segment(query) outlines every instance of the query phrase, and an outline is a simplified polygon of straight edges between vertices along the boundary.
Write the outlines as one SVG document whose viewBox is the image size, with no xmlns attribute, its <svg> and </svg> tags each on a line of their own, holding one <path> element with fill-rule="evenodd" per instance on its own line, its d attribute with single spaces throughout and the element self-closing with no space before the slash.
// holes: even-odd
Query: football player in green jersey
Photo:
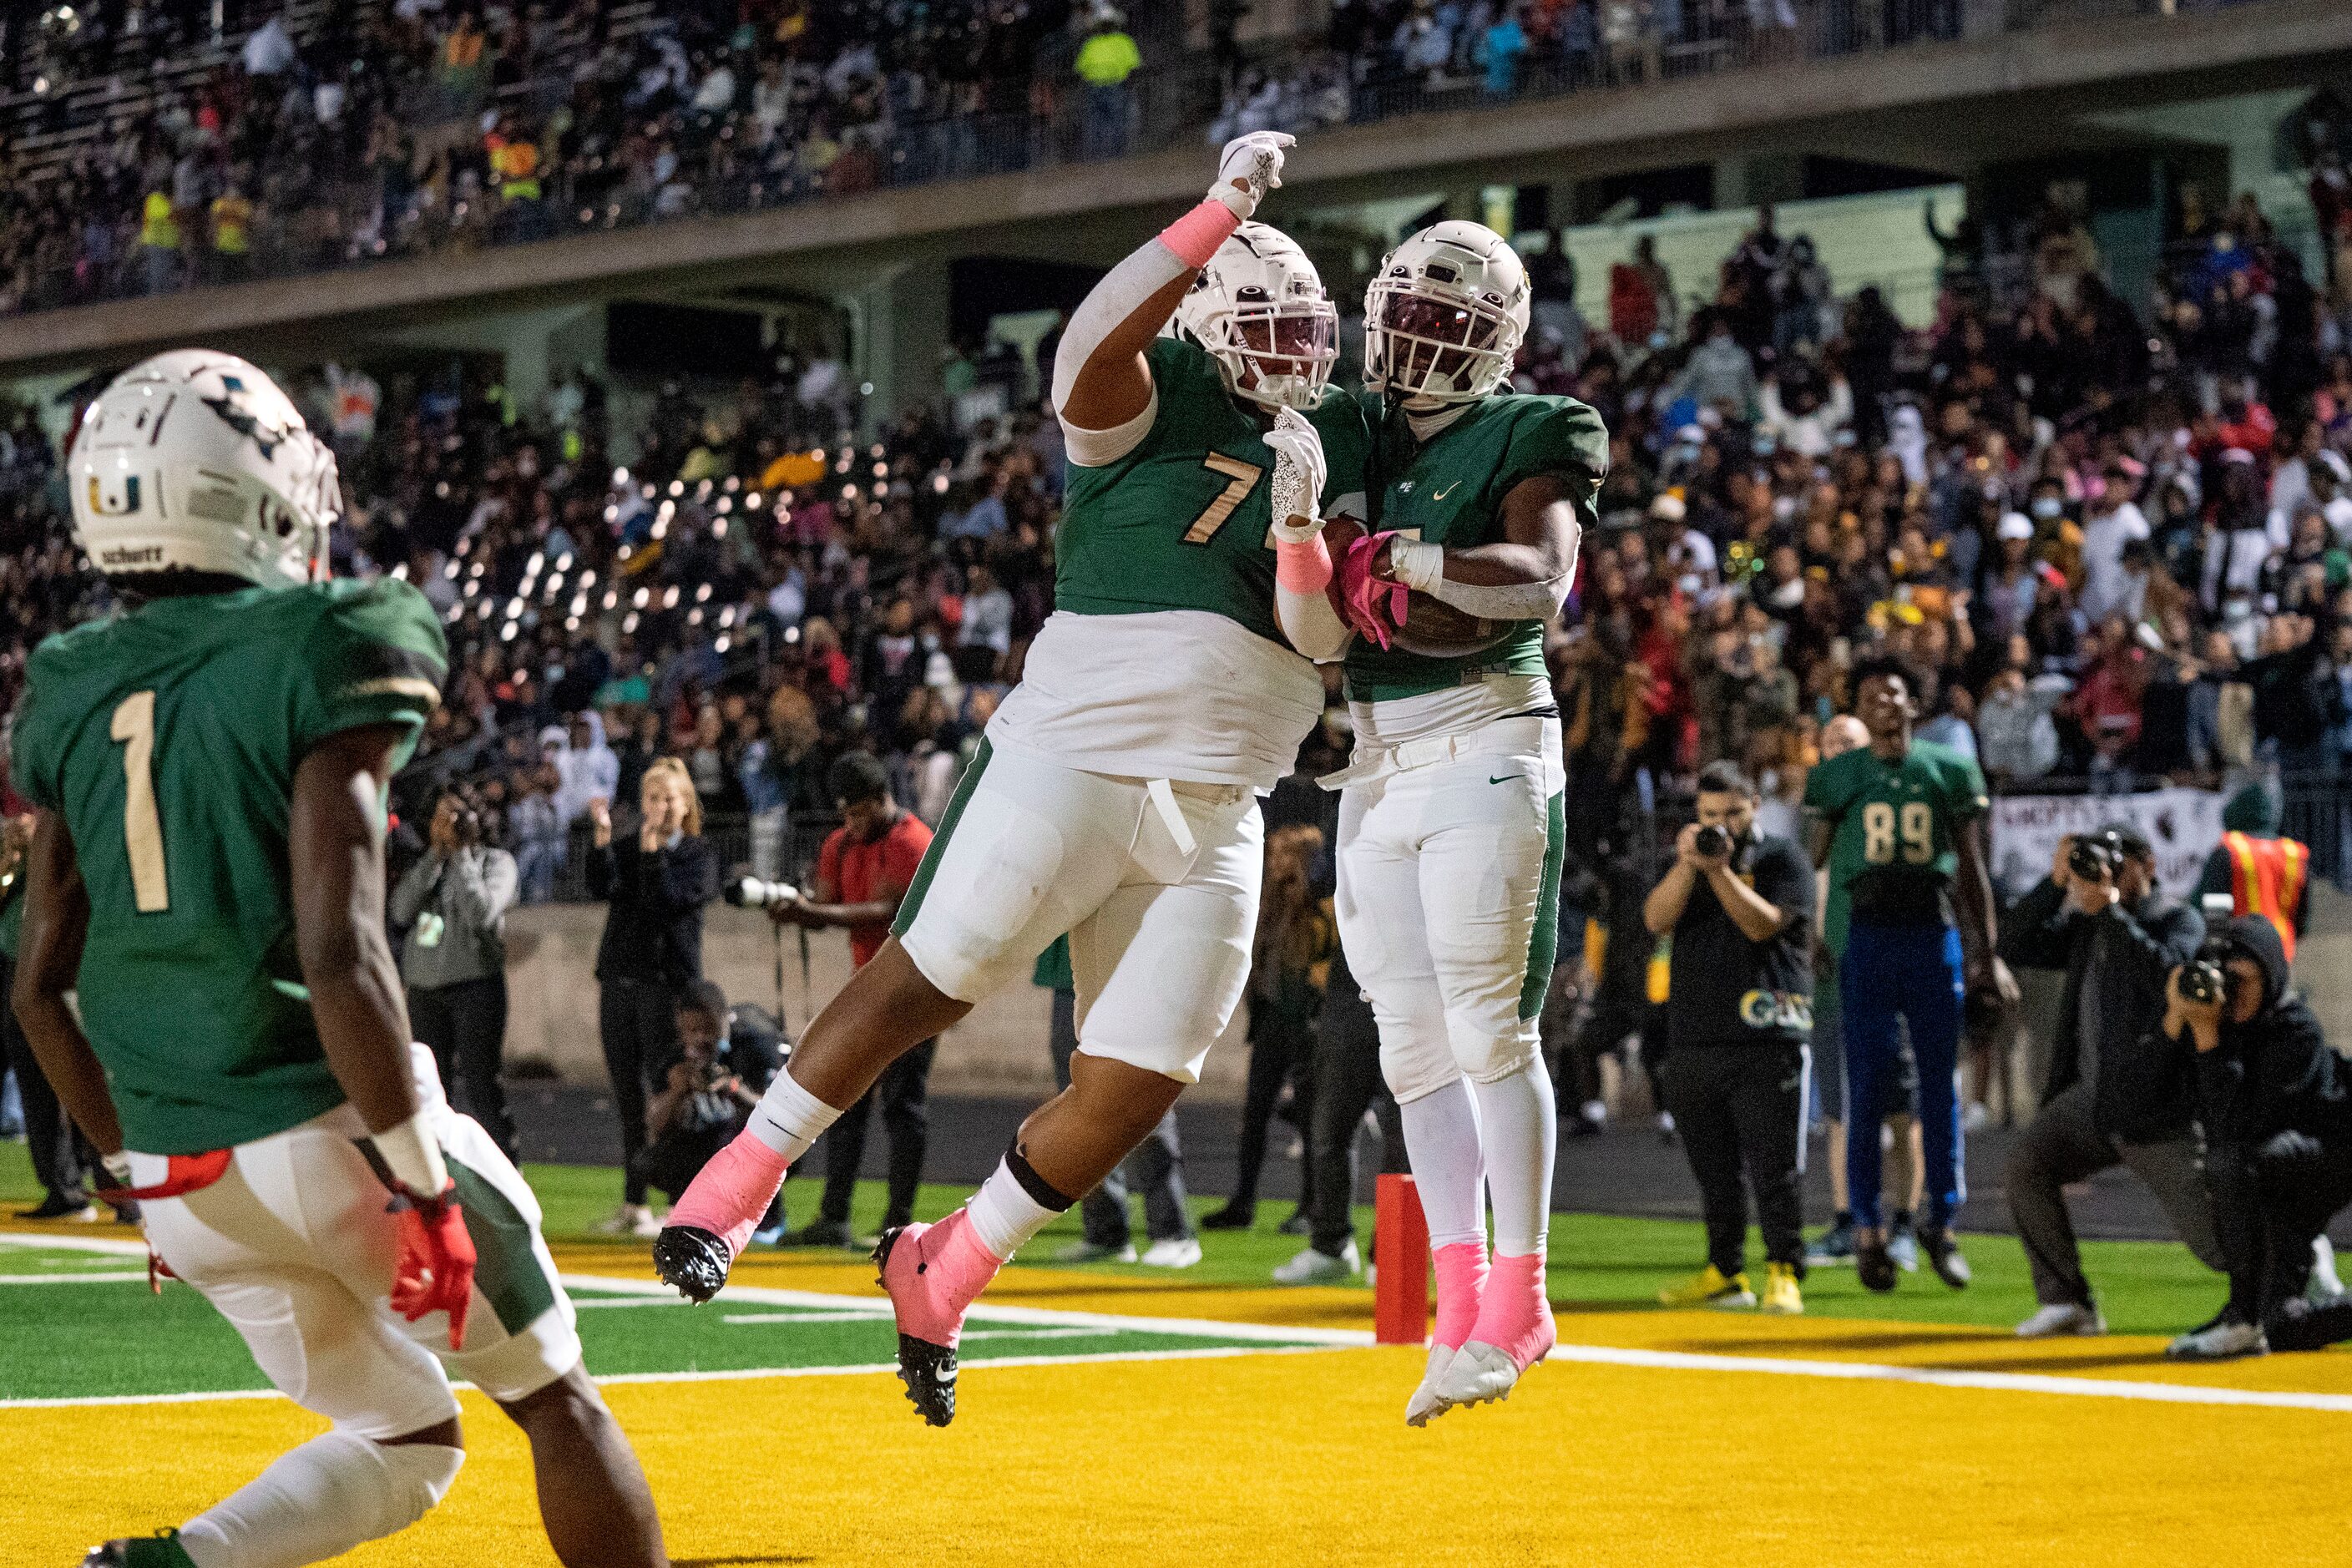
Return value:
<svg viewBox="0 0 2352 1568">
<path fill-rule="evenodd" d="M 1941 1279 L 1957 1289 L 1971 1277 L 1949 1228 L 1965 1194 L 1957 1069 L 1964 994 L 2000 1007 L 2015 1005 L 2017 985 L 1996 952 L 1996 913 L 1982 834 L 1989 796 L 1975 759 L 1951 748 L 1912 739 L 1914 680 L 1900 660 L 1865 659 L 1852 672 L 1854 704 L 1870 742 L 1818 764 L 1809 774 L 1805 793 L 1812 858 L 1828 868 L 1831 895 L 1829 940 L 1836 950 L 1846 1077 L 1845 1161 L 1858 1274 L 1871 1290 L 1892 1290 L 1898 1275 L 1882 1217 L 1880 1124 L 1896 1073 L 1904 1026 L 1916 1063 L 1927 1209 L 1918 1238 Z"/>
<path fill-rule="evenodd" d="M 15 783 L 37 809 L 13 1003 L 40 1063 L 116 1181 L 109 1194 L 140 1201 L 152 1252 L 234 1324 L 273 1384 L 334 1426 L 178 1529 L 94 1548 L 87 1568 L 294 1568 L 406 1528 L 443 1498 L 465 1458 L 451 1372 L 497 1400 L 530 1436 L 548 1535 L 566 1568 L 660 1568 L 667 1561 L 643 1473 L 583 1367 L 572 1308 L 556 1281 L 531 1193 L 479 1125 L 446 1106 L 427 1050 L 414 1044 L 383 922 L 383 790 L 437 702 L 447 654 L 436 615 L 405 582 L 320 582 L 341 491 L 332 456 L 266 374 L 226 354 L 180 350 L 126 371 L 85 413 L 67 463 L 78 540 L 124 605 L 120 614 L 48 639 L 33 655 L 14 731 Z"/>
<path fill-rule="evenodd" d="M 1594 410 L 1570 398 L 1514 394 L 1506 380 L 1528 321 L 1529 289 L 1523 263 L 1502 237 L 1475 223 L 1446 221 L 1409 237 L 1384 259 L 1367 291 L 1364 405 L 1377 426 L 1374 509 L 1385 531 L 1350 543 L 1333 589 L 1357 635 L 1344 669 L 1359 745 L 1350 766 L 1324 783 L 1341 789 L 1337 912 L 1350 963 L 1380 1022 L 1383 1073 L 1401 1107 L 1407 1149 L 1429 1225 L 1440 1292 L 1430 1360 L 1406 1411 L 1415 1426 L 1453 1406 L 1502 1397 L 1556 1340 L 1543 1284 L 1557 1113 L 1538 1027 L 1554 955 L 1564 830 L 1562 737 L 1543 654 L 1543 630 L 1563 605 L 1607 464 L 1607 436 Z M 1488 1256 L 1486 1209 L 1494 1208 L 1493 1258 Z"/>
<path fill-rule="evenodd" d="M 1066 931 L 1078 997 L 1079 1044 L 1066 1091 L 1034 1112 L 971 1202 L 943 1222 L 887 1230 L 875 1254 L 899 1326 L 898 1363 L 908 1397 L 931 1425 L 953 1419 L 957 1343 L 965 1310 L 1015 1249 L 1097 1183 L 1159 1123 L 1230 1020 L 1246 981 L 1263 862 L 1256 796 L 1287 773 L 1323 706 L 1320 679 L 1287 639 L 1272 542 L 1278 487 L 1283 521 L 1355 510 L 1370 434 L 1352 402 L 1322 395 L 1337 351 L 1337 315 L 1305 253 L 1276 230 L 1247 220 L 1278 176 L 1287 136 L 1260 132 L 1228 145 L 1208 197 L 1110 271 L 1075 311 L 1058 351 L 1051 392 L 1074 465 L 1057 548 L 1056 608 L 1029 648 L 1022 683 L 997 710 L 902 904 L 893 936 L 811 1025 L 744 1134 L 712 1161 L 677 1203 L 654 1253 L 662 1276 L 697 1301 L 715 1294 L 791 1163 L 904 1052 L 953 1025 L 986 994 L 1027 975 L 1039 953 Z M 1300 458 L 1322 476 L 1308 492 Z"/>
</svg>

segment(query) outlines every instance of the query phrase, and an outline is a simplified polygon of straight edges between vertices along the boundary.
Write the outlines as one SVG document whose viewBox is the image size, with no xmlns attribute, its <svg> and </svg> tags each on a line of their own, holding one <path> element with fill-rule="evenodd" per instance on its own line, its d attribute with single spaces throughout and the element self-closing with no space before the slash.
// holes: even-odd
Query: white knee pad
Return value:
<svg viewBox="0 0 2352 1568">
<path fill-rule="evenodd" d="M 251 1483 L 182 1527 L 181 1544 L 199 1568 L 294 1568 L 341 1555 L 366 1542 L 390 1535 L 419 1521 L 446 1495 L 465 1460 L 463 1449 L 433 1444 L 387 1446 L 340 1430 L 332 1430 L 282 1455 Z"/>
<path fill-rule="evenodd" d="M 1462 1070 L 1443 1037 L 1424 1031 L 1390 1026 L 1382 1028 L 1380 1056 L 1383 1079 L 1400 1105 L 1418 1100 L 1462 1078 Z"/>
<path fill-rule="evenodd" d="M 1501 1035 L 1462 1027 L 1460 1019 L 1454 1019 L 1450 1033 L 1453 1059 L 1458 1071 L 1475 1084 L 1494 1084 L 1520 1074 L 1539 1054 L 1539 1036 L 1532 1029 Z"/>
</svg>

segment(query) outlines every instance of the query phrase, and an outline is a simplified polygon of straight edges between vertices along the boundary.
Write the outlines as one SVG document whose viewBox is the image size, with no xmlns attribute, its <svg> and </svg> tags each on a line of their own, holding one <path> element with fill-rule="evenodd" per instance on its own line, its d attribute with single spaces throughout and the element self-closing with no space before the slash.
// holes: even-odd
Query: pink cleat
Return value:
<svg viewBox="0 0 2352 1568">
<path fill-rule="evenodd" d="M 760 1215 L 764 1213 L 782 1184 L 788 1161 L 748 1131 L 740 1134 L 711 1158 L 674 1206 L 654 1246 L 654 1261 L 658 1276 L 697 1304 L 707 1303 L 724 1286 L 732 1263 L 748 1244 Z"/>
<path fill-rule="evenodd" d="M 1557 1340 L 1556 1325 L 1545 1293 L 1543 1253 L 1495 1257 L 1475 1330 L 1450 1363 L 1435 1392 L 1446 1407 L 1506 1398 L 1526 1371 L 1550 1352 Z"/>
<path fill-rule="evenodd" d="M 968 1214 L 961 1209 L 941 1222 L 895 1226 L 882 1234 L 872 1255 L 878 1270 L 877 1282 L 892 1300 L 898 1334 L 898 1362 L 907 1395 L 929 1426 L 944 1426 L 954 1417 L 958 1368 L 956 1349 L 965 1311 L 1001 1268 L 1003 1260 L 990 1253 L 974 1234 Z"/>
<path fill-rule="evenodd" d="M 1482 1240 L 1451 1244 L 1432 1252 L 1439 1294 L 1432 1346 L 1423 1379 L 1409 1400 L 1406 1418 L 1408 1426 L 1419 1427 L 1451 1407 L 1438 1393 L 1449 1366 L 1476 1327 L 1489 1269 L 1486 1246 Z"/>
</svg>

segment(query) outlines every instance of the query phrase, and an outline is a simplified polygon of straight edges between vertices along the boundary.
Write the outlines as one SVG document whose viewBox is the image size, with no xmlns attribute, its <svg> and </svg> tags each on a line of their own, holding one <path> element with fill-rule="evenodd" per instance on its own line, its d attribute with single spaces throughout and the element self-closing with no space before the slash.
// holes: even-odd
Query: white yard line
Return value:
<svg viewBox="0 0 2352 1568">
<path fill-rule="evenodd" d="M 100 1270 L 79 1271 L 62 1270 L 55 1273 L 38 1274 L 0 1274 L 0 1286 L 72 1284 L 97 1282 L 147 1282 L 149 1276 L 144 1270 Z"/>
<path fill-rule="evenodd" d="M 2249 1389 L 2161 1382 L 1885 1364 L 1821 1359 L 1715 1354 L 1599 1345 L 1560 1344 L 1550 1354 L 1556 1360 L 1665 1371 L 1708 1372 L 1905 1384 L 1936 1387 L 2215 1406 L 2294 1409 L 2352 1414 L 2352 1394 Z M 982 1303 L 971 1309 L 971 1321 L 1045 1331 L 1031 1336 L 977 1328 L 966 1337 L 1078 1337 L 1105 1331 L 1188 1335 L 1248 1342 L 1182 1349 L 1119 1351 L 1067 1356 L 1012 1356 L 967 1361 L 962 1370 L 1221 1358 L 1367 1346 L 1374 1340 L 1363 1331 L 1066 1310 Z M 885 1316 L 878 1298 L 730 1285 L 719 1298 L 720 1304 L 801 1309 L 794 1312 L 727 1314 L 724 1321 L 746 1323 L 871 1321 Z M 652 1384 L 870 1374 L 896 1371 L 891 1363 L 635 1373 L 599 1378 L 604 1384 Z M 0 1399 L 0 1410 L 173 1404 L 281 1396 L 263 1390 L 62 1398 Z M 687 1304 L 658 1282 L 612 1277 L 565 1275 L 564 1285 L 616 1298 L 579 1302 L 584 1309 Z M 0 1232 L 0 1247 L 16 1245 L 143 1257 L 140 1243 Z M 143 1272 L 43 1276 L 0 1276 L 0 1282 L 52 1283 L 90 1280 L 144 1280 Z"/>
<path fill-rule="evenodd" d="M 110 1237 L 75 1237 L 53 1232 L 27 1233 L 0 1232 L 0 1247 L 17 1247 L 96 1253 L 115 1256 L 146 1258 L 148 1249 L 143 1240 L 126 1240 Z"/>
<path fill-rule="evenodd" d="M 1122 1331 L 1164 1333 L 1319 1347 L 1360 1347 L 1376 1342 L 1370 1331 L 1230 1322 L 1213 1320 L 1137 1316 L 1024 1307 L 981 1302 L 971 1306 L 967 1316 L 973 1321 L 1043 1327 L 1082 1326 Z M 885 1310 L 885 1299 L 775 1289 L 730 1286 L 715 1300 L 719 1303 L 878 1312 Z M 671 1288 L 656 1281 L 612 1277 L 564 1275 L 566 1287 L 626 1295 L 677 1298 Z"/>
</svg>

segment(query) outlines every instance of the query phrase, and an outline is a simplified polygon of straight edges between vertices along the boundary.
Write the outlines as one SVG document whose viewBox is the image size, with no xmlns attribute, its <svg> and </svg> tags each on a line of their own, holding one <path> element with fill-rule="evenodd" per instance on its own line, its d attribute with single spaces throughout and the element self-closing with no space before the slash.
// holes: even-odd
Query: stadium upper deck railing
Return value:
<svg viewBox="0 0 2352 1568">
<path fill-rule="evenodd" d="M 773 208 L 859 192 L 1108 160 L 1202 137 L 1219 116 L 1221 82 L 1207 58 L 1194 56 L 1139 71 L 1116 89 L 1057 83 L 1034 112 L 985 113 L 864 128 L 845 135 L 842 155 L 821 172 L 797 160 L 765 166 L 740 150 L 746 119 L 687 115 L 681 142 L 691 158 L 709 166 L 710 146 L 722 147 L 721 172 L 655 188 L 641 174 L 602 161 L 545 171 L 539 200 L 518 203 L 488 192 L 387 210 L 384 186 L 374 177 L 327 182 L 300 207 L 259 215 L 248 254 L 226 259 L 212 252 L 191 223 L 181 251 L 159 255 L 133 244 L 103 267 L 82 258 L 37 269 L 18 308 L 23 313 L 251 279 L 309 274 L 459 248 L 528 243 L 565 235 Z M 1307 84 L 1297 95 L 1311 130 L 1738 70 L 1948 44 L 1963 38 L 2105 19 L 2160 26 L 2178 16 L 2253 6 L 2268 0 L 1798 0 L 1753 9 L 1789 17 L 1794 26 L 1754 25 L 1749 5 L 1685 5 L 1673 32 L 1594 37 L 1591 50 L 1525 58 L 1508 93 L 1489 92 L 1479 72 L 1360 77 L 1338 57 L 1311 47 L 1252 61 L 1257 70 Z M 554 107 L 572 89 L 569 75 L 519 84 L 490 99 L 456 98 L 429 86 L 410 107 L 411 124 L 459 121 L 490 105 L 530 115 Z"/>
</svg>

